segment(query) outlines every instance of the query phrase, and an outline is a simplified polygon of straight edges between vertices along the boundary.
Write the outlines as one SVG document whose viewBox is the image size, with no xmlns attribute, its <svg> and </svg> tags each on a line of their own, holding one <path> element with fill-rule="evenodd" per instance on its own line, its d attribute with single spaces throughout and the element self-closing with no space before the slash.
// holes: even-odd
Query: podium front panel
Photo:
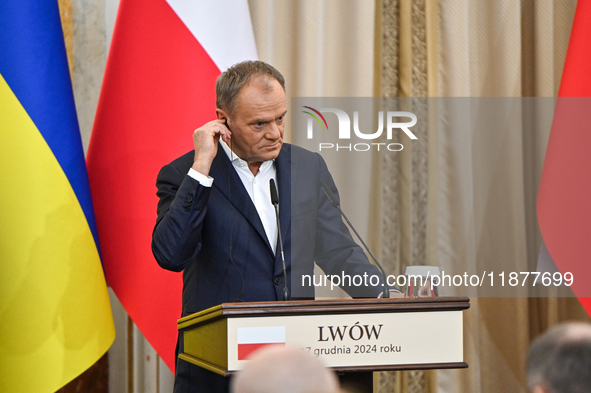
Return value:
<svg viewBox="0 0 591 393">
<path fill-rule="evenodd" d="M 409 313 L 375 313 L 316 315 L 257 317 L 245 317 L 228 319 L 227 338 L 228 371 L 236 371 L 242 368 L 253 351 L 265 345 L 293 345 L 311 353 L 318 358 L 327 366 L 338 369 L 406 365 L 433 365 L 458 364 L 463 362 L 463 344 L 462 311 L 429 311 Z"/>
</svg>

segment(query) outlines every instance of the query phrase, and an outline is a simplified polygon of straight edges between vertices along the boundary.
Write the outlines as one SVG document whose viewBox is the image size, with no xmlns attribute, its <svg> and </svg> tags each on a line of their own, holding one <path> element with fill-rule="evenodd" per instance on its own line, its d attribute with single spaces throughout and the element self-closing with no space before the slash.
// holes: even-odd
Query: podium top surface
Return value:
<svg viewBox="0 0 591 393">
<path fill-rule="evenodd" d="M 253 302 L 224 303 L 196 313 L 189 315 L 178 320 L 178 329 L 181 330 L 205 322 L 221 318 L 238 317 L 275 316 L 325 314 L 359 313 L 402 312 L 441 311 L 463 310 L 470 308 L 469 297 L 426 297 L 424 298 L 397 298 L 375 299 L 338 299 Z"/>
</svg>

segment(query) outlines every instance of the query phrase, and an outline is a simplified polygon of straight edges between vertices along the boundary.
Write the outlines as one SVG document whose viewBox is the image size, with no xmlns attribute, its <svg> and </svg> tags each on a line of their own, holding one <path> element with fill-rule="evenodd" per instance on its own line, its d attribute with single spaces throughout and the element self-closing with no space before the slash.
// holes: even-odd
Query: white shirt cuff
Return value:
<svg viewBox="0 0 591 393">
<path fill-rule="evenodd" d="M 207 187 L 211 187 L 214 179 L 212 177 L 206 176 L 198 172 L 191 168 L 190 167 L 188 174 L 191 177 L 199 182 L 202 186 Z"/>
</svg>

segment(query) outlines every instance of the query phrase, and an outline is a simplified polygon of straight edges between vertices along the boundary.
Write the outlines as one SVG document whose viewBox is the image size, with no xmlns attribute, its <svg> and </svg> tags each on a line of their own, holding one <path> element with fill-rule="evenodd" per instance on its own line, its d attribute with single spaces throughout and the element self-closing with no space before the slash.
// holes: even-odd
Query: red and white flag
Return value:
<svg viewBox="0 0 591 393">
<path fill-rule="evenodd" d="M 273 326 L 271 327 L 241 327 L 237 328 L 238 360 L 247 360 L 253 352 L 265 346 L 272 345 L 285 345 L 286 341 L 285 326 Z"/>
<path fill-rule="evenodd" d="M 538 196 L 537 207 L 539 224 L 546 247 L 559 270 L 563 273 L 570 272 L 574 275 L 572 288 L 589 314 L 591 313 L 591 145 L 591 98 L 584 99 L 571 97 L 591 97 L 591 1 L 578 1 L 559 92 L 550 138 L 548 144 Z"/>
<path fill-rule="evenodd" d="M 102 259 L 108 283 L 138 327 L 170 368 L 174 370 L 177 333 L 176 321 L 181 315 L 182 274 L 165 271 L 158 266 L 151 253 L 151 234 L 155 223 L 157 202 L 155 182 L 159 169 L 165 164 L 192 149 L 192 132 L 198 127 L 215 118 L 215 81 L 220 72 L 239 61 L 257 59 L 256 49 L 247 0 L 198 1 L 186 0 L 121 0 L 119 8 L 87 158 L 88 169 L 101 247 Z"/>
</svg>

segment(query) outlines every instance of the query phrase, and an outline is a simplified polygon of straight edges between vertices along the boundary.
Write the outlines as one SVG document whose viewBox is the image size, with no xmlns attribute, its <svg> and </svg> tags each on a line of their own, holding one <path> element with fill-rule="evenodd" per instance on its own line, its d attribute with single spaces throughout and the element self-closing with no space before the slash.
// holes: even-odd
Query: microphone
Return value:
<svg viewBox="0 0 591 393">
<path fill-rule="evenodd" d="M 328 187 L 325 182 L 321 182 L 321 187 L 326 195 L 330 203 L 337 209 L 348 225 L 353 231 L 364 247 L 370 255 L 379 269 L 383 275 L 384 282 L 383 285 L 384 288 L 382 297 L 386 298 L 389 297 L 389 289 L 386 282 L 386 276 L 385 272 L 383 268 L 354 227 L 342 210 L 338 201 L 336 197 Z"/>
<path fill-rule="evenodd" d="M 283 291 L 282 300 L 285 301 L 290 300 L 289 290 L 287 284 L 287 275 L 285 262 L 283 245 L 281 231 L 280 227 L 279 212 L 279 207 L 278 209 L 279 201 L 278 194 L 274 179 L 270 179 L 269 183 L 270 187 L 271 202 L 274 206 L 276 215 L 277 226 L 278 230 L 279 241 L 281 256 L 283 270 L 284 280 L 284 287 Z"/>
</svg>

